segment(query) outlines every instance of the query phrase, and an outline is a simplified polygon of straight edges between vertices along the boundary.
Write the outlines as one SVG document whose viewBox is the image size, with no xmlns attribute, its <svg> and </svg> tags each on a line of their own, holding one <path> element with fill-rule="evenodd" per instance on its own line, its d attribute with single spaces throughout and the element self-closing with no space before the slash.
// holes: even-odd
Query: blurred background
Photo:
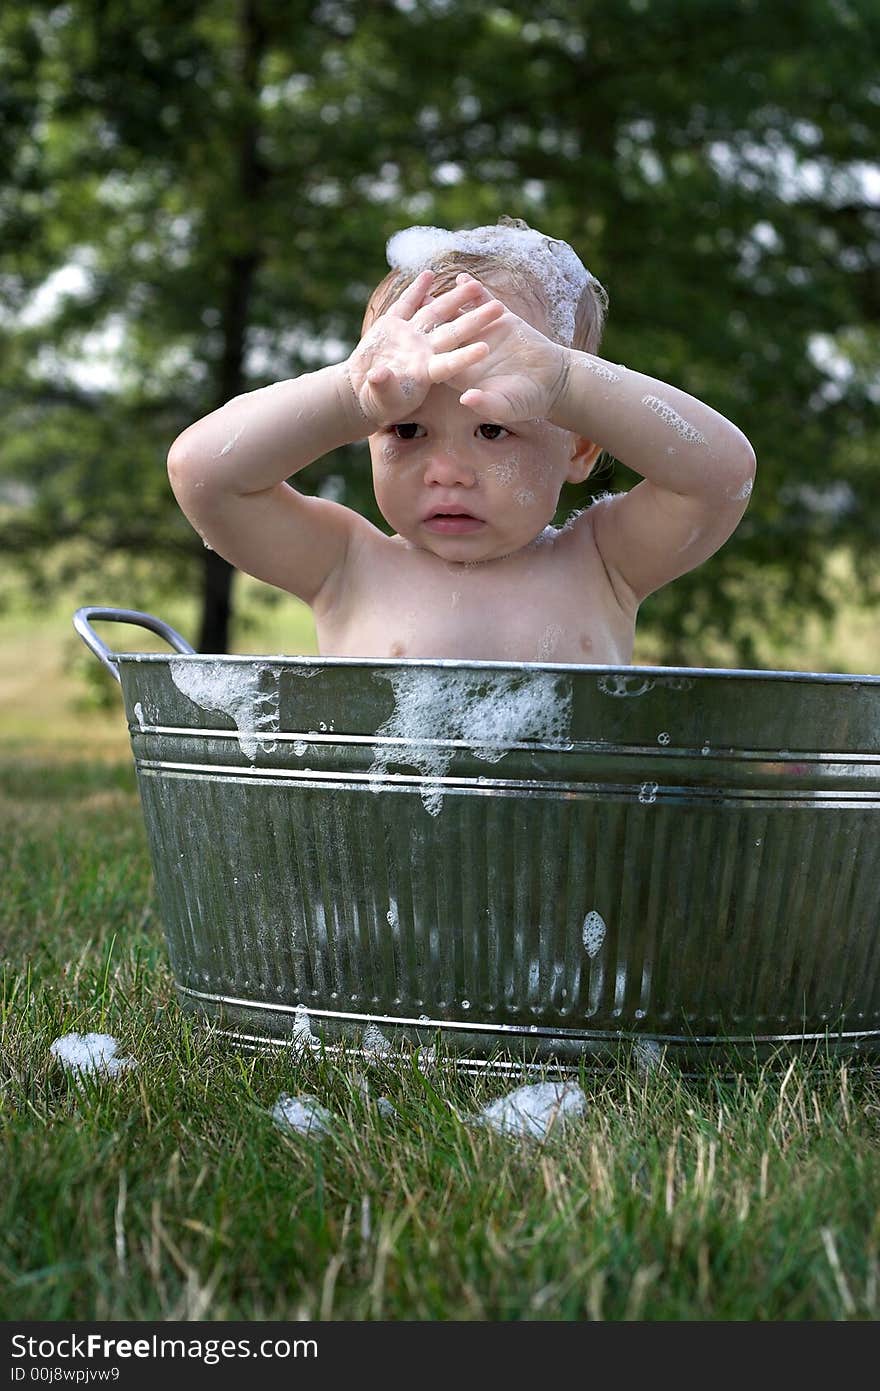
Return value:
<svg viewBox="0 0 880 1391">
<path fill-rule="evenodd" d="M 5 741 L 125 739 L 118 689 L 72 633 L 72 610 L 88 603 L 147 609 L 173 623 L 201 652 L 314 652 L 312 619 L 298 602 L 235 574 L 193 532 L 170 495 L 164 457 L 180 429 L 236 394 L 344 358 L 356 342 L 365 298 L 385 272 L 385 240 L 402 225 L 476 226 L 507 212 L 572 243 L 611 296 L 603 355 L 683 387 L 729 416 L 754 443 L 759 471 L 750 508 L 732 540 L 703 567 L 647 600 L 641 611 L 635 662 L 880 672 L 880 416 L 880 7 L 875 0 L 599 0 L 499 5 L 441 0 L 71 0 L 62 4 L 5 0 L 0 16 L 0 699 Z M 365 444 L 331 454 L 297 477 L 297 486 L 349 503 L 375 519 Z M 598 491 L 627 489 L 636 479 L 613 460 L 594 483 Z M 158 646 L 136 631 L 106 632 L 119 650 Z M 565 492 L 559 519 L 588 499 L 584 488 Z"/>
</svg>

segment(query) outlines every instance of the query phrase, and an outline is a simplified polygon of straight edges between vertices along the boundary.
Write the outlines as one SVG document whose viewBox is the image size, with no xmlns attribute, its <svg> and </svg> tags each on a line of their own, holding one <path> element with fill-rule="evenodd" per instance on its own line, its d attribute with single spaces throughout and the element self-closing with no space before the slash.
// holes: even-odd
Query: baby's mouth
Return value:
<svg viewBox="0 0 880 1391">
<path fill-rule="evenodd" d="M 485 522 L 481 519 L 460 508 L 455 508 L 448 510 L 437 508 L 426 517 L 423 523 L 426 529 L 437 534 L 445 534 L 458 535 L 470 533 L 480 530 L 485 526 Z"/>
</svg>

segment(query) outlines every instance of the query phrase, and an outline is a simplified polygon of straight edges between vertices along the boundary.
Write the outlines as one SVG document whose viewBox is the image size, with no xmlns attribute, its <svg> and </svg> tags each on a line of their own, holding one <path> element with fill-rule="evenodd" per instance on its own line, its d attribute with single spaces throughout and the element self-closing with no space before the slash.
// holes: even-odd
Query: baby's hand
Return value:
<svg viewBox="0 0 880 1391">
<path fill-rule="evenodd" d="M 427 299 L 434 273 L 424 271 L 390 308 L 372 325 L 346 363 L 349 380 L 362 415 L 373 429 L 408 417 L 421 405 L 431 387 L 467 370 L 490 352 L 480 334 L 504 313 L 504 306 L 483 293 L 476 307 L 466 308 L 474 301 L 476 282 L 462 283 L 436 298 Z"/>
<path fill-rule="evenodd" d="M 511 311 L 501 306 L 502 310 L 485 334 L 489 351 L 447 380 L 448 384 L 460 392 L 460 402 L 478 415 L 481 420 L 501 424 L 511 424 L 531 419 L 550 417 L 567 375 L 567 350 L 541 333 Z M 498 303 L 478 281 L 468 276 L 472 294 L 479 294 L 484 304 Z M 463 277 L 461 288 L 467 288 Z"/>
</svg>

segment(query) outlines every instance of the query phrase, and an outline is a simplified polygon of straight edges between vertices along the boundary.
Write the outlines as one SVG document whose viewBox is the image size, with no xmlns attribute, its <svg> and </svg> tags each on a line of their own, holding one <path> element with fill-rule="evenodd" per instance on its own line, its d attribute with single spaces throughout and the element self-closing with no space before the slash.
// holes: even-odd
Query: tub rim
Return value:
<svg viewBox="0 0 880 1391">
<path fill-rule="evenodd" d="M 389 658 L 304 655 L 284 653 L 235 654 L 187 653 L 148 653 L 132 652 L 113 652 L 115 662 L 166 664 L 172 662 L 221 663 L 231 665 L 256 665 L 268 663 L 283 663 L 289 667 L 312 666 L 316 668 L 361 667 L 369 669 L 424 668 L 443 670 L 530 672 L 552 672 L 556 674 L 615 675 L 634 677 L 686 679 L 709 678 L 838 685 L 880 685 L 880 673 L 812 672 L 776 669 L 610 664 L 589 664 L 505 661 L 449 658 Z"/>
</svg>

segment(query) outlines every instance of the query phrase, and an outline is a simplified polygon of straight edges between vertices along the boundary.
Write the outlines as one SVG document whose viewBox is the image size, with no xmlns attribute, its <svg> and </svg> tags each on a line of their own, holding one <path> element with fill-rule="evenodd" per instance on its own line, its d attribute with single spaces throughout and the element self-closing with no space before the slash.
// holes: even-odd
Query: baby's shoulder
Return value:
<svg viewBox="0 0 880 1391">
<path fill-rule="evenodd" d="M 588 506 L 573 513 L 559 529 L 548 528 L 547 539 L 559 566 L 589 582 L 593 593 L 607 588 L 609 601 L 616 603 L 624 612 L 629 613 L 637 607 L 630 588 L 610 571 L 603 555 L 598 534 L 609 525 L 614 526 L 613 514 L 628 494 L 607 492 L 594 497 Z"/>
<path fill-rule="evenodd" d="M 548 547 L 558 554 L 571 556 L 596 550 L 595 523 L 600 513 L 614 506 L 622 494 L 607 492 L 593 497 L 587 507 L 573 511 L 561 526 L 546 528 L 533 544 L 540 549 Z"/>
</svg>

